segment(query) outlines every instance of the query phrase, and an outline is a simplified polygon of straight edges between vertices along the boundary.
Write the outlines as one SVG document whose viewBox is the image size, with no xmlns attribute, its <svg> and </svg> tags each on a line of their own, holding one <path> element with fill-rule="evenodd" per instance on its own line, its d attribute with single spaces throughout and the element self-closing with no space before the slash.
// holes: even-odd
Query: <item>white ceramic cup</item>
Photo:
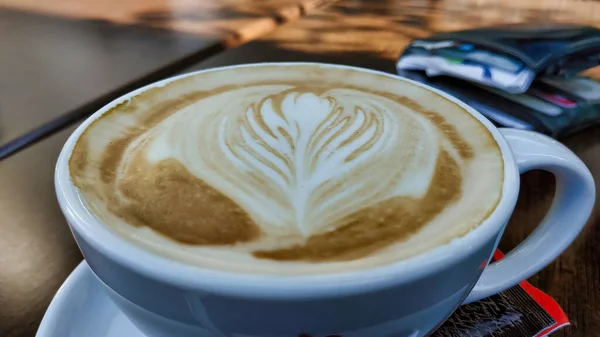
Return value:
<svg viewBox="0 0 600 337">
<path fill-rule="evenodd" d="M 442 92 L 394 75 L 386 75 L 430 90 L 461 106 L 488 128 L 502 151 L 504 163 L 503 195 L 495 211 L 477 228 L 447 244 L 408 259 L 369 269 L 329 275 L 285 276 L 238 274 L 200 268 L 167 259 L 138 247 L 113 233 L 89 212 L 69 177 L 68 160 L 78 137 L 92 121 L 116 105 L 144 91 L 183 77 L 193 76 L 195 72 L 164 80 L 137 90 L 112 102 L 95 113 L 77 129 L 67 141 L 58 160 L 55 177 L 58 200 L 85 259 L 112 299 L 140 330 L 150 337 L 296 337 L 300 336 L 385 337 L 409 337 L 425 336 L 439 325 L 461 304 L 477 300 L 502 291 L 533 275 L 557 257 L 574 239 L 582 229 L 591 212 L 595 197 L 594 181 L 586 166 L 567 148 L 551 138 L 532 132 L 496 128 L 475 110 Z M 548 170 L 556 176 L 556 195 L 549 213 L 530 236 L 500 261 L 488 265 L 516 203 L 519 189 L 519 174 L 532 169 Z M 343 66 L 319 64 L 323 67 L 339 67 Z M 370 70 L 353 68 L 357 71 L 374 72 Z M 261 67 L 257 64 L 238 67 Z M 292 66 L 288 63 L 271 65 Z"/>
</svg>

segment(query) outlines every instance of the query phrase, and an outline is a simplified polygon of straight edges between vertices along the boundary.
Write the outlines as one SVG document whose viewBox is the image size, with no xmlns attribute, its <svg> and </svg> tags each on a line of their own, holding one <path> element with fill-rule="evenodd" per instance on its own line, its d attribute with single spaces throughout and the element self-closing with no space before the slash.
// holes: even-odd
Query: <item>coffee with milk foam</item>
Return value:
<svg viewBox="0 0 600 337">
<path fill-rule="evenodd" d="M 197 266 L 236 272 L 276 274 L 303 274 L 341 272 L 392 263 L 443 245 L 477 227 L 494 210 L 502 195 L 503 159 L 499 148 L 489 131 L 473 116 L 453 102 L 423 88 L 391 76 L 341 67 L 303 64 L 299 65 L 261 65 L 219 69 L 187 76 L 147 90 L 115 105 L 88 125 L 73 149 L 69 164 L 71 177 L 92 213 L 118 235 L 160 255 Z"/>
</svg>

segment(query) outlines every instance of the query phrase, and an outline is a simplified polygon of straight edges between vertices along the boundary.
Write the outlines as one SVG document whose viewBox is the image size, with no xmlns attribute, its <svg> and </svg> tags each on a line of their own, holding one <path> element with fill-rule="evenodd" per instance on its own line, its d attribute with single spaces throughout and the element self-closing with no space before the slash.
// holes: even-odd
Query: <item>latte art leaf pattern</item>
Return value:
<svg viewBox="0 0 600 337">
<path fill-rule="evenodd" d="M 369 156 L 368 151 L 374 147 L 384 132 L 382 113 L 374 109 L 366 111 L 359 107 L 351 111 L 346 111 L 336 104 L 336 100 L 330 97 L 322 98 L 312 93 L 289 92 L 280 103 L 272 98 L 265 100 L 259 105 L 253 105 L 246 112 L 241 123 L 235 123 L 226 133 L 228 117 L 224 117 L 219 136 L 219 140 L 228 158 L 235 162 L 236 166 L 258 177 L 264 187 L 272 190 L 270 194 L 285 202 L 290 209 L 290 221 L 301 236 L 308 237 L 318 230 L 319 221 L 310 216 L 320 214 L 316 201 L 334 185 L 339 183 L 338 178 L 342 173 L 350 171 L 358 165 L 361 156 Z"/>
<path fill-rule="evenodd" d="M 361 91 L 341 88 L 317 92 L 296 88 L 286 88 L 258 100 L 235 99 L 227 105 L 228 109 L 215 111 L 213 116 L 202 118 L 202 123 L 210 124 L 211 131 L 200 133 L 199 143 L 208 144 L 216 137 L 218 146 L 200 148 L 202 158 L 192 161 L 180 158 L 190 170 L 214 186 L 225 186 L 222 190 L 251 214 L 264 233 L 268 235 L 304 238 L 334 230 L 344 224 L 339 222 L 356 210 L 398 195 L 418 197 L 425 194 L 432 176 L 437 156 L 440 151 L 439 141 L 428 119 L 417 115 L 399 117 L 393 110 L 394 102 L 385 99 L 375 100 Z M 419 136 L 430 133 L 428 137 Z M 175 148 L 183 146 L 170 145 Z"/>
<path fill-rule="evenodd" d="M 261 98 L 254 92 L 257 88 L 234 90 L 200 100 L 189 106 L 184 107 L 133 138 L 116 170 L 114 197 L 121 201 L 121 214 L 126 214 L 141 226 L 148 226 L 185 243 L 224 244 L 252 241 L 258 231 L 268 237 L 278 237 L 287 242 L 298 244 L 316 236 L 340 232 L 353 233 L 387 217 L 372 210 L 379 204 L 387 204 L 385 212 L 402 213 L 399 204 L 420 208 L 419 200 L 428 194 L 441 151 L 450 154 L 449 160 L 461 162 L 460 155 L 452 150 L 452 143 L 440 137 L 431 119 L 416 113 L 397 113 L 403 107 L 393 100 L 350 88 L 334 88 L 318 91 L 297 87 L 266 86 L 258 89 L 272 93 Z M 199 212 L 196 217 L 187 216 L 176 222 L 172 220 L 174 214 L 190 215 L 194 210 Z M 164 181 L 173 186 L 184 182 L 179 188 L 168 191 Z M 162 198 L 181 199 L 177 204 L 166 203 Z M 194 234 L 182 232 L 183 228 L 196 228 Z M 345 227 L 357 221 L 359 226 L 350 230 Z M 376 238 L 379 230 L 369 229 Z M 451 188 L 460 194 L 460 185 Z M 351 241 L 348 249 L 354 249 L 355 242 Z M 170 217 L 157 222 L 166 213 Z M 322 251 L 323 241 L 316 240 Z M 413 219 L 409 211 L 404 218 Z M 444 203 L 451 202 L 453 197 L 448 197 Z M 197 207 L 206 203 L 207 208 Z"/>
<path fill-rule="evenodd" d="M 501 154 L 490 132 L 460 107 L 432 93 L 388 76 L 332 68 L 324 72 L 308 67 L 309 72 L 298 71 L 280 72 L 281 68 L 265 66 L 256 71 L 249 69 L 221 70 L 191 77 L 149 90 L 117 105 L 88 126 L 75 146 L 69 164 L 72 180 L 102 221 L 120 234 L 142 246 L 180 260 L 212 268 L 253 272 L 261 271 L 288 274 L 318 273 L 361 268 L 406 258 L 464 234 L 479 224 L 494 208 L 501 196 L 502 170 Z M 242 74 L 249 76 L 244 84 L 234 83 Z M 265 71 L 278 80 L 264 80 Z M 286 79 L 290 72 L 296 75 L 294 80 Z"/>
</svg>

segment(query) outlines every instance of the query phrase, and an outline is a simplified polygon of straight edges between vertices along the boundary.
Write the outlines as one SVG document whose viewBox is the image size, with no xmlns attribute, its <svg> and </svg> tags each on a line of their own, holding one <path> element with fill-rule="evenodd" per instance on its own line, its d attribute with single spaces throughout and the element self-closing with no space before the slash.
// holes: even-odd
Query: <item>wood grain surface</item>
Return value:
<svg viewBox="0 0 600 337">
<path fill-rule="evenodd" d="M 341 0 L 326 8 L 314 11 L 307 16 L 278 28 L 274 32 L 254 41 L 218 54 L 195 66 L 192 70 L 222 65 L 266 61 L 313 61 L 346 64 L 394 72 L 394 62 L 406 44 L 412 39 L 436 32 L 504 22 L 542 21 L 551 20 L 593 24 L 600 15 L 600 3 L 587 1 L 475 0 Z M 0 336 L 21 337 L 33 336 L 45 309 L 56 289 L 81 258 L 57 205 L 53 189 L 52 174 L 56 157 L 72 128 L 68 128 L 0 163 L 0 230 L 4 233 L 0 238 Z M 561 257 L 531 279 L 533 284 L 554 297 L 567 312 L 574 325 L 559 332 L 558 336 L 598 336 L 600 329 L 600 227 L 597 208 L 583 233 Z M 529 234 L 548 208 L 554 192 L 554 180 L 550 174 L 538 170 L 523 175 L 519 203 L 501 244 L 501 249 L 508 251 Z M 121 14 L 109 13 L 99 18 L 73 0 L 56 2 L 68 9 L 68 15 L 57 13 L 53 5 L 35 9 L 29 7 L 39 2 L 32 0 L 11 0 L 9 12 L 61 20 L 67 17 L 80 23 L 55 31 L 70 37 L 68 29 L 77 30 L 81 22 L 89 24 L 98 18 L 101 26 L 107 24 L 107 16 L 115 16 L 116 27 L 138 27 L 126 10 Z M 562 140 L 582 158 L 596 177 L 600 175 L 600 128 L 594 128 Z M 169 34 L 202 34 L 189 29 L 188 24 L 180 26 L 158 20 L 139 29 L 159 29 L 168 39 Z M 106 76 L 103 71 L 96 71 L 82 83 L 79 75 L 70 77 L 71 89 L 86 85 L 94 86 L 95 76 Z M 36 87 L 36 93 L 42 92 L 43 86 L 35 87 L 36 68 L 18 90 Z M 159 4 L 148 7 L 138 4 L 130 8 L 155 8 L 146 12 L 160 12 L 165 2 L 151 0 L 148 4 Z M 104 37 L 99 27 L 93 45 L 111 45 L 110 39 Z M 146 39 L 144 33 L 132 34 L 124 45 Z M 87 88 L 89 96 L 113 89 L 109 86 L 98 86 L 98 92 Z M 67 61 L 54 61 L 66 68 L 81 58 L 74 56 Z M 46 50 L 54 50 L 50 47 L 39 49 L 35 58 L 44 58 Z M 162 42 L 144 49 L 144 55 L 161 46 Z M 2 109 L 4 96 L 0 96 L 0 123 L 6 111 Z M 74 48 L 59 49 L 56 58 L 66 54 L 64 50 L 79 50 Z M 4 61 L 0 52 L 0 70 L 5 71 Z M 126 34 L 118 28 L 108 35 Z M 60 39 L 47 37 L 48 45 Z M 188 10 L 182 10 L 176 16 L 185 16 Z M 43 99 L 36 107 L 43 111 Z M 52 82 L 43 82 L 51 91 Z M 59 78 L 60 72 L 53 72 L 53 78 Z M 127 64 L 118 70 L 127 72 Z M 151 63 L 144 69 L 153 69 Z M 154 14 L 149 17 L 166 17 Z M 0 31 L 4 22 L 0 19 Z M 0 42 L 6 35 L 0 34 Z"/>
<path fill-rule="evenodd" d="M 342 0 L 295 22 L 281 27 L 269 35 L 218 55 L 195 66 L 192 70 L 242 63 L 273 61 L 305 61 L 324 62 L 360 66 L 395 73 L 395 62 L 408 42 L 415 38 L 427 36 L 435 32 L 469 28 L 483 25 L 509 22 L 544 21 L 548 20 L 579 23 L 597 24 L 594 18 L 600 19 L 600 3 L 587 1 L 493 1 L 489 0 L 475 1 L 422 1 L 400 0 L 358 1 Z M 600 231 L 599 206 L 598 202 L 586 227 L 575 243 L 554 262 L 530 279 L 532 283 L 555 298 L 569 316 L 572 326 L 557 332 L 555 336 L 600 336 Z M 545 171 L 533 171 L 522 175 L 519 202 L 499 247 L 506 252 L 513 248 L 531 233 L 547 211 L 554 195 L 554 177 Z M 600 178 L 600 126 L 560 140 L 582 158 L 596 179 Z M 593 76 L 600 74 L 599 69 L 594 69 L 588 73 Z"/>
<path fill-rule="evenodd" d="M 152 0 L 142 1 L 0 0 L 0 80 L 0 158 L 5 157 L 22 147 L 40 139 L 91 113 L 111 100 L 138 87 L 177 73 L 186 67 L 223 50 L 265 34 L 280 24 L 290 21 L 324 4 L 328 0 L 280 0 L 178 1 Z"/>
<path fill-rule="evenodd" d="M 31 0 L 0 0 L 0 7 L 36 14 L 60 17 L 67 19 L 80 20 L 103 21 L 121 25 L 139 25 L 147 27 L 161 28 L 174 32 L 184 32 L 208 38 L 221 39 L 228 38 L 232 44 L 249 40 L 273 29 L 279 23 L 297 18 L 302 14 L 319 7 L 328 2 L 324 0 L 209 0 L 202 1 L 192 0 L 147 0 L 125 1 L 114 0 L 92 1 L 62 0 L 45 1 Z"/>
</svg>

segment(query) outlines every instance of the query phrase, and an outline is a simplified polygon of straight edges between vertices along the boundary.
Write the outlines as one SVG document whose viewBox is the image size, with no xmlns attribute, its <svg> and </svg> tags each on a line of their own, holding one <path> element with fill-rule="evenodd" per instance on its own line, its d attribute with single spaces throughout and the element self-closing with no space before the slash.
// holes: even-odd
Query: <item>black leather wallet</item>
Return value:
<svg viewBox="0 0 600 337">
<path fill-rule="evenodd" d="M 398 74 L 445 91 L 472 106 L 498 125 L 538 131 L 557 137 L 579 130 L 600 121 L 600 84 L 592 79 L 579 75 L 581 71 L 600 65 L 600 29 L 585 26 L 560 24 L 513 24 L 438 34 L 425 39 L 415 40 L 404 51 L 397 64 Z"/>
</svg>

